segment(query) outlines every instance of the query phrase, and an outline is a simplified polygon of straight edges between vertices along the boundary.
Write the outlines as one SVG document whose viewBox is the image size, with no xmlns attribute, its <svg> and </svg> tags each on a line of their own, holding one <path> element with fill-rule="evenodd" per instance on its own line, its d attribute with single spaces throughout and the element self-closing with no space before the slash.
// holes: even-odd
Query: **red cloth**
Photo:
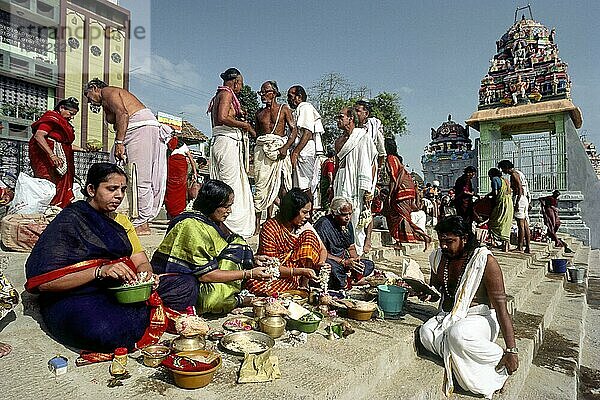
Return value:
<svg viewBox="0 0 600 400">
<path fill-rule="evenodd" d="M 390 189 L 389 201 L 383 212 L 386 218 L 390 234 L 397 242 L 404 243 L 412 243 L 420 241 L 428 242 L 431 240 L 428 235 L 411 220 L 411 213 L 418 210 L 415 200 L 416 196 L 416 188 L 411 176 L 397 157 L 393 155 L 388 155 L 387 160 L 390 176 Z"/>
<path fill-rule="evenodd" d="M 333 174 L 335 171 L 335 163 L 331 160 L 327 159 L 322 165 L 322 176 L 328 176 L 328 172 L 329 173 Z"/>
<path fill-rule="evenodd" d="M 184 211 L 186 206 L 187 190 L 187 170 L 188 166 L 186 156 L 181 154 L 177 154 L 169 156 L 167 164 L 167 186 L 166 188 L 164 204 L 169 217 L 175 217 Z"/>
<path fill-rule="evenodd" d="M 40 119 L 32 124 L 32 128 L 34 135 L 39 129 L 48 132 L 46 139 L 48 145 L 53 151 L 55 142 L 48 139 L 53 139 L 56 143 L 61 145 L 65 154 L 67 165 L 67 171 L 65 175 L 61 176 L 56 170 L 50 157 L 41 147 L 33 136 L 29 142 L 29 156 L 31 164 L 35 177 L 46 179 L 52 182 L 56 185 L 56 194 L 49 204 L 63 208 L 70 204 L 74 198 L 73 191 L 72 191 L 75 173 L 74 152 L 73 154 L 72 144 L 75 139 L 74 129 L 66 119 L 57 112 L 52 110 L 44 113 Z"/>
</svg>

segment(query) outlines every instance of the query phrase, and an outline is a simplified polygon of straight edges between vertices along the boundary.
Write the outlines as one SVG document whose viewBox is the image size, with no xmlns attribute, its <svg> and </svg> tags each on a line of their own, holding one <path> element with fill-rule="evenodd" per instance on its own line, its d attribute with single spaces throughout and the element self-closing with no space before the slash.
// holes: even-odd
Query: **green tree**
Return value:
<svg viewBox="0 0 600 400">
<path fill-rule="evenodd" d="M 249 122 L 254 127 L 255 118 L 260 106 L 256 93 L 252 89 L 249 85 L 244 85 L 238 96 L 237 96 L 241 104 L 243 110 L 245 114 L 245 120 Z"/>
<path fill-rule="evenodd" d="M 309 101 L 319 109 L 325 130 L 323 137 L 326 146 L 330 146 L 339 134 L 335 117 L 343 107 L 352 107 L 357 100 L 370 97 L 372 92 L 368 87 L 354 85 L 339 73 L 332 72 L 323 75 L 319 81 L 309 87 Z M 407 122 L 402 110 L 399 94 L 392 92 L 382 92 L 370 99 L 372 107 L 372 116 L 379 118 L 382 122 L 386 136 L 403 135 L 407 130 Z"/>
<path fill-rule="evenodd" d="M 382 92 L 370 100 L 372 108 L 371 112 L 373 116 L 377 117 L 381 120 L 384 127 L 384 132 L 387 137 L 392 137 L 396 135 L 404 135 L 407 131 L 407 122 L 406 117 L 403 113 L 400 101 L 400 97 L 397 93 L 389 92 Z"/>
</svg>

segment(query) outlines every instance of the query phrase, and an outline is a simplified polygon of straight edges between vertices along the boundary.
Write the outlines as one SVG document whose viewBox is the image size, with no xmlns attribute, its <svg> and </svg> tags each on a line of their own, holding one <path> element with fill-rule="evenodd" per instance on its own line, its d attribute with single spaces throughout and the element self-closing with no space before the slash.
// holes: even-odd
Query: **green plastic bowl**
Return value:
<svg viewBox="0 0 600 400">
<path fill-rule="evenodd" d="M 109 290 L 113 291 L 117 301 L 124 304 L 142 302 L 147 300 L 150 296 L 152 289 L 153 282 L 149 282 L 151 283 L 146 283 L 135 286 L 121 286 L 109 288 Z"/>
<path fill-rule="evenodd" d="M 319 321 L 309 322 L 305 322 L 297 320 L 292 319 L 288 319 L 286 326 L 286 330 L 297 330 L 306 333 L 311 333 L 315 332 L 318 328 L 320 323 L 323 318 L 322 314 L 318 312 L 311 312 L 315 315 L 319 317 Z"/>
</svg>

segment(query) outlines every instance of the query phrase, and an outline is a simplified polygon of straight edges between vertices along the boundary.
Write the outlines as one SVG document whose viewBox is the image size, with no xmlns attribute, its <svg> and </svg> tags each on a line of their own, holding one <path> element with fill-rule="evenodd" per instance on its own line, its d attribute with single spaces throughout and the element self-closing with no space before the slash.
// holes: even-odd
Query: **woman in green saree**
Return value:
<svg viewBox="0 0 600 400">
<path fill-rule="evenodd" d="M 501 247 L 503 251 L 508 251 L 514 208 L 511 193 L 510 185 L 502 176 L 502 172 L 496 168 L 492 168 L 488 171 L 488 175 L 491 181 L 491 191 L 489 195 L 494 201 L 494 207 L 490 215 L 488 226 L 493 239 L 501 242 Z"/>
<path fill-rule="evenodd" d="M 203 185 L 193 205 L 193 211 L 183 213 L 171 220 L 165 237 L 154 254 L 151 262 L 156 273 L 186 273 L 195 275 L 198 279 L 199 289 L 198 301 L 196 307 L 198 314 L 223 314 L 242 304 L 242 300 L 239 296 L 242 286 L 242 281 L 246 279 L 270 279 L 262 263 L 271 257 L 261 256 L 254 257 L 252 251 L 243 238 L 228 229 L 224 222 L 230 213 L 234 198 L 233 189 L 228 185 L 218 180 L 208 180 Z"/>
</svg>

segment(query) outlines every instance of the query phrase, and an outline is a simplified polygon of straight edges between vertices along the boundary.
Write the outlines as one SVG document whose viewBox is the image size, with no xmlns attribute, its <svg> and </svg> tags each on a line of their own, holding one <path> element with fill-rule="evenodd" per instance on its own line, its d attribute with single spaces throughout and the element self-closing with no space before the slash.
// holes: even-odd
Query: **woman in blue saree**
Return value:
<svg viewBox="0 0 600 400">
<path fill-rule="evenodd" d="M 189 276 L 173 274 L 161 278 L 156 291 L 146 303 L 120 304 L 106 288 L 137 279 L 139 273 L 145 272 L 148 279 L 152 276 L 152 268 L 131 223 L 126 216 L 114 212 L 123 199 L 127 182 L 125 174 L 118 166 L 108 163 L 97 163 L 90 167 L 84 192 L 88 200 L 74 203 L 64 209 L 48 226 L 39 239 L 26 263 L 27 282 L 25 286 L 29 292 L 40 293 L 39 302 L 43 319 L 50 333 L 63 344 L 85 350 L 100 352 L 111 352 L 118 347 L 136 348 L 157 341 L 166 329 L 166 318 L 172 311 L 179 312 L 194 304 L 197 294 L 195 282 Z"/>
</svg>

